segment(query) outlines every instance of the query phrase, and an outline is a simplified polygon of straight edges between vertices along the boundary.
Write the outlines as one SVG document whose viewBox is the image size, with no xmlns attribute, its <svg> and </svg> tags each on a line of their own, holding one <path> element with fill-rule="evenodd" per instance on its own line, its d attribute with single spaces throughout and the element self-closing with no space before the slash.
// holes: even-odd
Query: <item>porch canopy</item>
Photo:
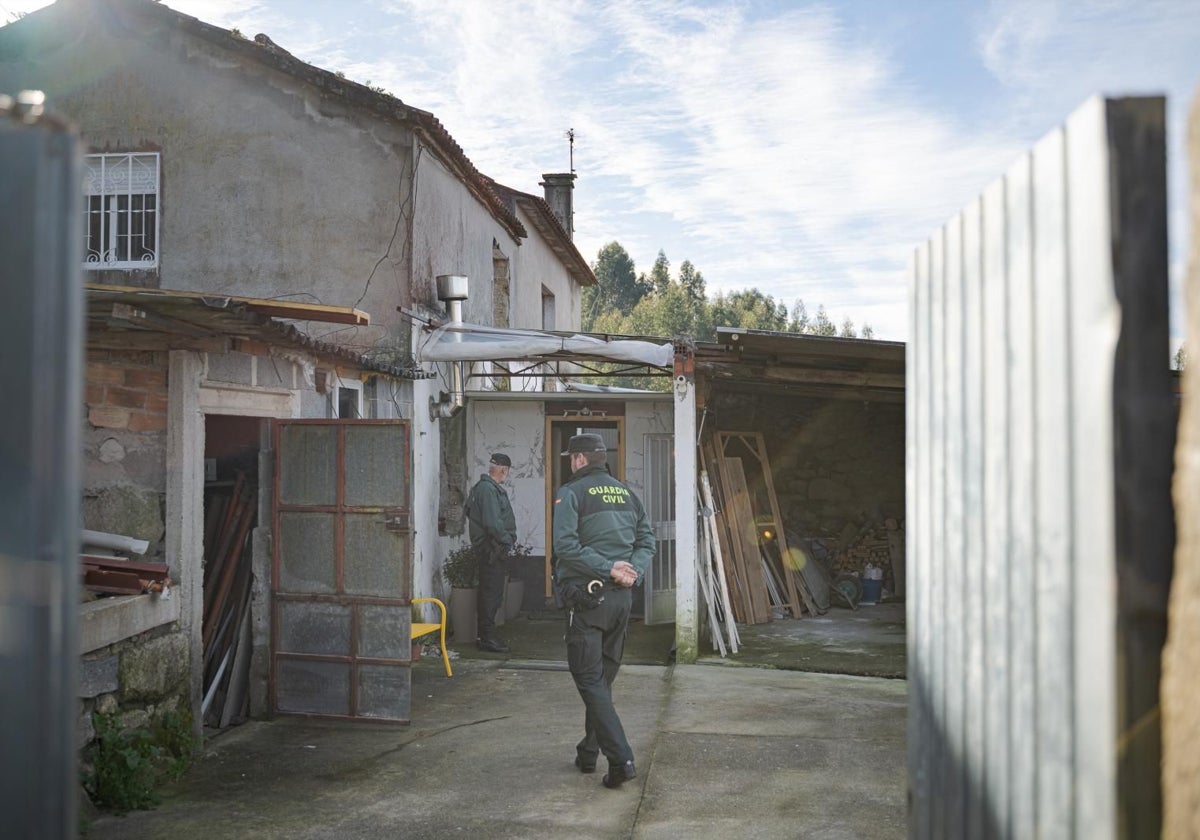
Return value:
<svg viewBox="0 0 1200 840">
<path fill-rule="evenodd" d="M 465 323 L 448 323 L 435 328 L 419 346 L 416 357 L 422 362 L 521 362 L 537 364 L 572 362 L 586 369 L 571 371 L 577 375 L 623 376 L 636 375 L 639 369 L 655 369 L 642 374 L 662 375 L 672 370 L 675 353 L 675 345 L 636 338 L 575 334 L 499 328 Z M 627 366 L 619 370 L 598 370 L 587 365 L 598 362 L 618 363 Z M 528 370 L 514 371 L 510 375 L 519 376 L 535 375 Z"/>
</svg>

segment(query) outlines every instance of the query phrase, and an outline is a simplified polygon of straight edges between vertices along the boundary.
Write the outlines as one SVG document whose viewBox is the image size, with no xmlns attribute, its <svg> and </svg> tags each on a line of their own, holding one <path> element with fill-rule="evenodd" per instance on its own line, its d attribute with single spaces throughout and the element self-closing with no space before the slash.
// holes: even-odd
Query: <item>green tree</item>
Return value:
<svg viewBox="0 0 1200 840">
<path fill-rule="evenodd" d="M 649 280 L 655 294 L 663 295 L 671 283 L 669 270 L 670 264 L 663 250 L 660 249 L 652 267 Z"/>
<path fill-rule="evenodd" d="M 594 331 L 597 320 L 601 315 L 614 310 L 624 315 L 630 313 L 651 288 L 645 277 L 636 275 L 634 260 L 618 242 L 612 241 L 599 250 L 593 271 L 597 278 L 598 285 L 584 288 L 582 302 L 582 326 L 585 331 Z"/>
<path fill-rule="evenodd" d="M 1188 361 L 1188 354 L 1186 348 L 1186 342 L 1182 342 L 1178 348 L 1173 360 L 1173 368 L 1182 372 L 1186 369 Z"/>
<path fill-rule="evenodd" d="M 837 336 L 837 329 L 835 324 L 829 317 L 823 305 L 819 305 L 818 310 L 812 325 L 811 334 L 822 336 Z"/>
<path fill-rule="evenodd" d="M 679 284 L 687 294 L 691 300 L 697 303 L 702 303 L 706 301 L 705 281 L 701 272 L 697 270 L 690 261 L 686 260 L 680 265 L 679 274 Z"/>
<path fill-rule="evenodd" d="M 853 338 L 857 337 L 856 331 L 852 320 L 848 317 L 846 317 L 843 322 L 841 330 L 840 336 L 846 338 Z"/>
<path fill-rule="evenodd" d="M 865 340 L 873 340 L 873 330 L 868 323 L 864 322 L 860 337 Z"/>
<path fill-rule="evenodd" d="M 797 299 L 796 303 L 793 308 L 792 314 L 787 327 L 787 332 L 802 333 L 806 333 L 810 331 L 811 326 L 806 306 L 803 299 Z"/>
</svg>

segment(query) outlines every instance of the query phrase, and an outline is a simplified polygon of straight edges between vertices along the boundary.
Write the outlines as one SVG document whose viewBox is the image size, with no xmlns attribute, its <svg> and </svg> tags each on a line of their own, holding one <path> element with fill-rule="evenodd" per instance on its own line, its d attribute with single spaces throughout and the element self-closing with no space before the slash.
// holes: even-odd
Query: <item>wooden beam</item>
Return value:
<svg viewBox="0 0 1200 840">
<path fill-rule="evenodd" d="M 370 314 L 351 307 L 343 307 L 279 300 L 256 298 L 192 291 L 135 287 L 90 283 L 84 283 L 86 291 L 97 294 L 130 295 L 152 298 L 157 297 L 200 301 L 209 300 L 226 300 L 244 305 L 250 310 L 266 316 L 298 320 L 305 320 L 361 326 L 370 325 Z"/>
<path fill-rule="evenodd" d="M 903 390 L 905 386 L 905 376 L 903 372 L 896 373 L 861 371 L 854 371 L 776 366 L 741 366 L 727 370 L 720 366 L 713 372 L 716 379 L 743 379 L 750 378 L 764 381 L 805 384 L 832 385 L 861 388 L 882 388 Z"/>
</svg>

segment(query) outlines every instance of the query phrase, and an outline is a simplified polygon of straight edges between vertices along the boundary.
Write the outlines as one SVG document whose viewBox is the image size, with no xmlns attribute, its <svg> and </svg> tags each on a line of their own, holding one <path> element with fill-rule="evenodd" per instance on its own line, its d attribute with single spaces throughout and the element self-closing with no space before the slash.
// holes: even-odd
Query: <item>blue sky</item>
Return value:
<svg viewBox="0 0 1200 840">
<path fill-rule="evenodd" d="M 756 286 L 789 306 L 802 297 L 811 313 L 822 303 L 837 321 L 870 322 L 878 338 L 906 340 L 907 265 L 912 249 L 999 176 L 1015 158 L 1094 93 L 1168 95 L 1172 282 L 1177 310 L 1187 248 L 1184 134 L 1187 108 L 1200 86 L 1200 5 L 1196 0 L 1001 0 L 978 2 L 875 0 L 808 2 L 661 0 L 166 0 L 167 6 L 252 37 L 261 31 L 302 60 L 383 86 L 406 103 L 434 112 L 482 172 L 517 189 L 539 194 L 540 173 L 568 169 L 567 128 L 576 129 L 576 242 L 589 263 L 603 244 L 617 239 L 647 272 L 661 247 L 675 268 L 686 258 L 702 270 L 711 291 Z M 3 18 L 46 5 L 45 0 L 0 0 Z M 1173 345 L 1182 337 L 1178 311 L 1173 317 Z"/>
</svg>

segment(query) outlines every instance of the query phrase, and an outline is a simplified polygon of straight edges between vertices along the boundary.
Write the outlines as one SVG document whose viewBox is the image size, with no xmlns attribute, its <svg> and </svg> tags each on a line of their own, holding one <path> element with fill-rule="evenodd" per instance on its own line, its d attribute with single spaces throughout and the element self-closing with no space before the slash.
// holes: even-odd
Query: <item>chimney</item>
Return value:
<svg viewBox="0 0 1200 840">
<path fill-rule="evenodd" d="M 544 187 L 545 200 L 569 237 L 573 241 L 573 197 L 574 181 L 578 175 L 571 173 L 543 174 L 543 181 L 539 184 Z"/>
</svg>

